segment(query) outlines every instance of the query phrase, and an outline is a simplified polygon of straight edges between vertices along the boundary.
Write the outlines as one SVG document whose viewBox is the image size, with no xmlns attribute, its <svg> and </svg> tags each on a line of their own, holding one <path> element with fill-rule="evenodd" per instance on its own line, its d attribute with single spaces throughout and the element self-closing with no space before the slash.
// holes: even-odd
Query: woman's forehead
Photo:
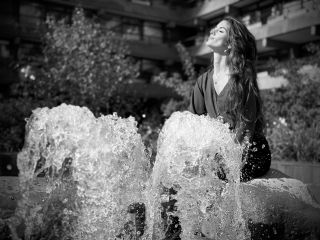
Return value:
<svg viewBox="0 0 320 240">
<path fill-rule="evenodd" d="M 225 28 L 227 31 L 230 27 L 230 25 L 228 21 L 224 20 L 221 21 L 217 24 L 215 28 L 219 29 L 220 28 Z"/>
</svg>

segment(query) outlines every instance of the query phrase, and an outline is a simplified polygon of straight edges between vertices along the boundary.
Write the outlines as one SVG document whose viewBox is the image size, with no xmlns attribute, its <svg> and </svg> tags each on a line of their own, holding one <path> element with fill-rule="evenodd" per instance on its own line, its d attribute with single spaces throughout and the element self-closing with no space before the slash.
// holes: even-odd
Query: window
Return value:
<svg viewBox="0 0 320 240">
<path fill-rule="evenodd" d="M 18 52 L 18 57 L 20 60 L 27 59 L 32 59 L 33 62 L 38 62 L 42 61 L 41 53 L 41 49 L 39 45 L 40 44 L 36 44 L 23 42 L 23 43 L 20 44 Z"/>
<path fill-rule="evenodd" d="M 115 15 L 100 11 L 97 16 L 100 23 L 108 29 L 122 35 L 125 39 L 130 40 L 141 40 L 142 38 L 142 21 L 138 19 L 120 16 Z"/>
<path fill-rule="evenodd" d="M 123 37 L 129 40 L 141 40 L 141 24 L 142 24 L 140 20 L 136 19 L 124 18 L 126 19 L 123 19 L 122 31 Z"/>
<path fill-rule="evenodd" d="M 9 42 L 4 40 L 0 40 L 0 57 L 3 58 L 8 58 L 10 57 Z"/>
<path fill-rule="evenodd" d="M 46 16 L 44 17 L 53 17 L 58 20 L 62 19 L 66 19 L 68 23 L 71 23 L 72 14 L 74 9 L 70 7 L 68 7 L 57 5 L 47 5 L 46 8 Z"/>
<path fill-rule="evenodd" d="M 109 16 L 105 18 L 104 17 L 103 22 L 108 30 L 111 30 L 118 33 L 121 33 L 121 18 L 116 16 Z"/>
<path fill-rule="evenodd" d="M 146 42 L 157 43 L 162 43 L 163 35 L 162 27 L 160 23 L 152 22 L 145 22 L 143 28 L 143 33 L 144 39 Z"/>
<path fill-rule="evenodd" d="M 22 3 L 21 3 L 19 12 L 20 16 L 20 23 L 24 25 L 25 26 L 36 26 L 40 24 L 42 20 L 42 15 L 43 17 L 41 6 L 35 3 L 30 3 L 24 2 Z"/>
<path fill-rule="evenodd" d="M 141 71 L 152 72 L 152 73 L 157 72 L 157 74 L 160 70 L 160 65 L 159 61 L 147 59 L 142 59 L 141 62 Z"/>
<path fill-rule="evenodd" d="M 151 5 L 151 0 L 131 0 L 132 3 L 144 5 L 149 6 Z"/>
</svg>

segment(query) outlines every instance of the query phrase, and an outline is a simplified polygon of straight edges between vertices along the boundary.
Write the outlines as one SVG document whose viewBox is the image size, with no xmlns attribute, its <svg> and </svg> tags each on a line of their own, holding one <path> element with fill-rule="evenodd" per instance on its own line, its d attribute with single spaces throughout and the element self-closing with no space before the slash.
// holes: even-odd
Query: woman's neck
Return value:
<svg viewBox="0 0 320 240">
<path fill-rule="evenodd" d="M 228 65 L 227 64 L 227 57 L 226 55 L 222 55 L 217 53 L 214 53 L 214 59 L 213 63 L 214 71 L 214 75 L 226 74 L 230 74 L 230 70 Z"/>
</svg>

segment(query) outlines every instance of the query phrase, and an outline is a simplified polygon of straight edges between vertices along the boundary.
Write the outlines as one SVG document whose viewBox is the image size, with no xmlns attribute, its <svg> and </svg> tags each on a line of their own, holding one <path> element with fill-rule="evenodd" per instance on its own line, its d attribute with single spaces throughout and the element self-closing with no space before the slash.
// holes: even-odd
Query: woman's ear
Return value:
<svg viewBox="0 0 320 240">
<path fill-rule="evenodd" d="M 229 45 L 228 44 L 227 49 L 224 50 L 225 55 L 226 54 L 229 54 L 231 50 L 231 46 Z"/>
</svg>

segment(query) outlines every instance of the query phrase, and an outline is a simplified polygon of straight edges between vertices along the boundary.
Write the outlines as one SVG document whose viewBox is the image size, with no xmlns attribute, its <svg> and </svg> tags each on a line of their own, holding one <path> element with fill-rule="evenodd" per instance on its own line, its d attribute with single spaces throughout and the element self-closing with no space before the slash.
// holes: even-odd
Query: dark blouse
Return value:
<svg viewBox="0 0 320 240">
<path fill-rule="evenodd" d="M 228 94 L 231 89 L 230 80 L 228 82 L 219 94 L 215 91 L 213 80 L 213 70 L 210 70 L 205 73 L 199 77 L 194 87 L 189 108 L 191 112 L 198 115 L 207 114 L 212 118 L 216 118 L 219 116 L 223 117 L 224 122 L 228 122 L 231 129 L 236 130 L 236 139 L 241 143 L 246 133 L 250 139 L 254 134 L 262 134 L 262 130 L 261 126 L 257 126 L 256 122 L 257 106 L 257 101 L 255 95 L 250 91 L 245 105 L 244 119 L 245 117 L 246 121 L 242 121 L 240 124 L 236 124 L 228 111 L 227 98 Z"/>
</svg>

